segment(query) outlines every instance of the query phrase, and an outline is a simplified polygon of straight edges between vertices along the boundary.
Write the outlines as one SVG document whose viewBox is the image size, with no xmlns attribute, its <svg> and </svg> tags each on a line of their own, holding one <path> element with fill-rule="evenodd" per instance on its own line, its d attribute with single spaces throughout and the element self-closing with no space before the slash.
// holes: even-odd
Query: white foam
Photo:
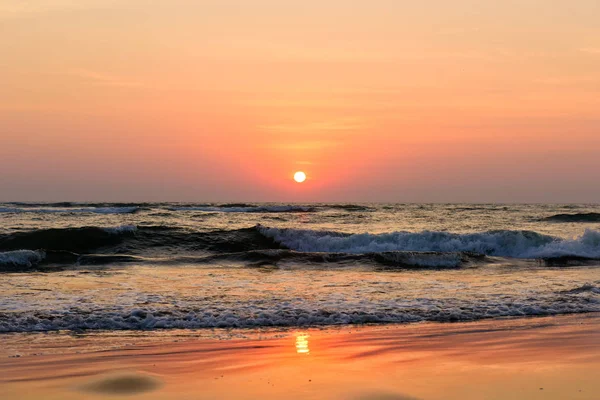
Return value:
<svg viewBox="0 0 600 400">
<path fill-rule="evenodd" d="M 30 267 L 36 265 L 40 262 L 45 258 L 45 254 L 43 251 L 23 250 L 14 250 L 16 251 L 0 252 L 0 265 L 4 265 L 26 267 Z"/>
<path fill-rule="evenodd" d="M 118 306 L 112 307 L 95 303 L 91 307 L 81 304 L 63 309 L 11 312 L 0 316 L 0 332 L 21 332 L 67 330 L 124 330 L 223 328 L 244 328 L 278 326 L 284 327 L 376 323 L 405 323 L 425 321 L 450 322 L 455 321 L 469 321 L 490 318 L 505 317 L 546 316 L 562 314 L 594 312 L 600 312 L 600 303 L 595 297 L 599 293 L 590 291 L 552 299 L 500 298 L 497 302 L 490 299 L 473 302 L 422 298 L 411 300 L 381 303 L 364 301 L 344 303 L 323 308 L 309 300 L 297 303 L 283 302 L 266 304 L 262 301 L 257 303 L 236 303 L 232 308 L 223 305 L 205 304 L 201 307 L 190 308 L 155 306 L 125 308 Z M 73 312 L 74 306 L 78 312 Z"/>
<path fill-rule="evenodd" d="M 439 252 L 473 252 L 488 255 L 521 258 L 544 258 L 570 256 L 593 258 L 600 258 L 600 231 L 586 230 L 582 236 L 571 239 L 563 239 L 527 231 L 493 231 L 481 233 L 463 234 L 427 231 L 417 233 L 407 232 L 397 232 L 381 234 L 343 234 L 335 232 L 289 229 L 269 228 L 258 225 L 259 232 L 290 249 L 303 252 L 373 253 L 398 251 Z"/>
<path fill-rule="evenodd" d="M 137 226 L 135 225 L 123 225 L 115 227 L 101 228 L 105 231 L 112 234 L 114 234 L 133 233 L 137 231 Z"/>
</svg>

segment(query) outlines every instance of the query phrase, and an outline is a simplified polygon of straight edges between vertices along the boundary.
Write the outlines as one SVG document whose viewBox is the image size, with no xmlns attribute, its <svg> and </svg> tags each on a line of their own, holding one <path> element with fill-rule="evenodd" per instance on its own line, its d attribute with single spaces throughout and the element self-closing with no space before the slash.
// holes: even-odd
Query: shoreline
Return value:
<svg viewBox="0 0 600 400">
<path fill-rule="evenodd" d="M 458 332 L 464 328 L 475 325 L 483 327 L 500 325 L 509 330 L 524 326 L 537 327 L 548 321 L 552 324 L 573 324 L 575 320 L 600 319 L 600 312 L 584 312 L 567 314 L 545 315 L 506 316 L 468 321 L 427 321 L 351 324 L 313 325 L 292 327 L 288 326 L 245 327 L 235 328 L 194 328 L 184 329 L 176 328 L 137 330 L 133 329 L 111 330 L 60 330 L 17 332 L 1 332 L 0 337 L 6 345 L 0 349 L 0 357 L 19 358 L 23 356 L 35 356 L 67 353 L 64 344 L 71 341 L 76 345 L 78 353 L 113 350 L 131 346 L 149 346 L 173 342 L 178 343 L 184 341 L 200 341 L 267 340 L 293 336 L 297 332 L 305 332 L 331 334 L 346 334 L 366 331 L 374 334 L 378 331 L 386 331 L 392 329 L 406 330 L 451 327 Z M 57 339 L 62 346 L 53 347 L 52 345 Z M 36 352 L 36 349 L 44 349 L 45 353 Z M 84 345 L 94 343 L 89 348 Z"/>
<path fill-rule="evenodd" d="M 84 393 L 92 398 L 136 396 L 153 399 L 177 398 L 182 399 L 224 398 L 233 399 L 405 399 L 415 398 L 450 399 L 556 398 L 593 399 L 600 391 L 597 374 L 600 369 L 600 313 L 547 317 L 498 319 L 459 323 L 426 323 L 274 330 L 176 331 L 135 333 L 124 331 L 75 335 L 64 333 L 13 334 L 3 335 L 3 347 L 0 353 L 0 397 L 7 399 L 45 398 L 50 399 L 79 399 Z"/>
</svg>

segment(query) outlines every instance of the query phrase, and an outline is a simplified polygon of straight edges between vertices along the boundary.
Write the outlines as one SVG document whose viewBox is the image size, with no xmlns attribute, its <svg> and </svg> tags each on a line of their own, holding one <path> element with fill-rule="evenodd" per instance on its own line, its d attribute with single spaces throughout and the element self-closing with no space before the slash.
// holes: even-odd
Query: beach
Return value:
<svg viewBox="0 0 600 400">
<path fill-rule="evenodd" d="M 596 399 L 600 390 L 600 314 L 592 314 L 533 318 L 486 320 L 466 323 L 423 323 L 404 325 L 356 326 L 277 330 L 222 330 L 168 331 L 160 333 L 120 332 L 80 334 L 66 333 L 33 333 L 4 335 L 0 361 L 0 397 L 4 399 L 80 399 L 84 398 L 205 399 L 548 399 Z"/>
</svg>

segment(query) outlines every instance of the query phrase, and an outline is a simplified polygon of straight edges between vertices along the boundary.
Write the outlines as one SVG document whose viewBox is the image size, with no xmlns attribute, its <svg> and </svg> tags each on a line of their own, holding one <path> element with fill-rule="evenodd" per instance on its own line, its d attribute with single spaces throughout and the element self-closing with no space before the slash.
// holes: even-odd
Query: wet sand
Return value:
<svg viewBox="0 0 600 400">
<path fill-rule="evenodd" d="M 600 399 L 600 316 L 596 314 L 583 315 L 446 324 L 428 323 L 423 324 L 313 329 L 302 331 L 218 331 L 98 334 L 84 335 L 54 334 L 3 335 L 0 353 L 0 399 L 97 399 L 101 398 L 188 399 L 353 399 L 362 400 L 439 399 Z M 225 340 L 218 337 L 233 337 Z"/>
</svg>

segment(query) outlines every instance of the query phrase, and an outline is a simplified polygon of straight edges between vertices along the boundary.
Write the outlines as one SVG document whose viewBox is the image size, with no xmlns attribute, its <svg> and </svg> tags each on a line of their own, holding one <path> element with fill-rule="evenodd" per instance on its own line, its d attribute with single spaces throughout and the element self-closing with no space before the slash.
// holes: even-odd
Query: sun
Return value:
<svg viewBox="0 0 600 400">
<path fill-rule="evenodd" d="M 306 179 L 306 175 L 305 173 L 301 171 L 297 171 L 294 175 L 294 179 L 297 183 L 301 183 L 305 181 Z"/>
</svg>

